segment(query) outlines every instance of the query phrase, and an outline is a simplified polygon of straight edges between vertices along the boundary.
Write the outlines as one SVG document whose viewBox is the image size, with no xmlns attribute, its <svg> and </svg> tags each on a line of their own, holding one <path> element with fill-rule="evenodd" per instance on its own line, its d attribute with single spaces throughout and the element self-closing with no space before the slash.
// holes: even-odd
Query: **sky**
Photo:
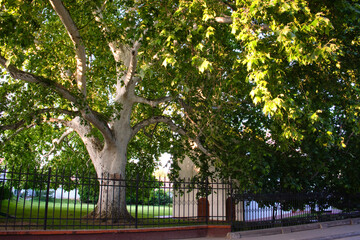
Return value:
<svg viewBox="0 0 360 240">
<path fill-rule="evenodd" d="M 162 166 L 158 168 L 163 169 L 168 173 L 169 173 L 170 165 L 170 163 L 167 163 L 170 161 L 171 155 L 169 153 L 165 153 L 161 155 L 160 158 L 160 166 Z"/>
</svg>

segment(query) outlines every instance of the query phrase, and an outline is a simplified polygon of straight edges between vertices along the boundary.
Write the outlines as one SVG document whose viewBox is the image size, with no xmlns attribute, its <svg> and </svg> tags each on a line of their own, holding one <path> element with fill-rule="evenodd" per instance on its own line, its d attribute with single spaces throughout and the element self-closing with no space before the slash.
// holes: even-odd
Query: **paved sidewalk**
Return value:
<svg viewBox="0 0 360 240">
<path fill-rule="evenodd" d="M 360 240 L 360 227 L 359 223 L 354 225 L 349 225 L 339 226 L 327 228 L 310 230 L 289 233 L 264 236 L 245 237 L 239 239 L 246 240 L 334 240 L 338 240 L 342 239 L 347 240 L 351 240 L 348 238 L 356 239 Z"/>
<path fill-rule="evenodd" d="M 227 237 L 218 238 L 210 237 L 198 238 L 186 239 L 189 240 L 216 240 L 231 239 L 254 240 L 360 240 L 360 218 L 355 219 L 341 220 L 338 221 L 301 225 L 289 227 L 268 229 L 250 231 L 238 232 L 229 233 Z"/>
</svg>

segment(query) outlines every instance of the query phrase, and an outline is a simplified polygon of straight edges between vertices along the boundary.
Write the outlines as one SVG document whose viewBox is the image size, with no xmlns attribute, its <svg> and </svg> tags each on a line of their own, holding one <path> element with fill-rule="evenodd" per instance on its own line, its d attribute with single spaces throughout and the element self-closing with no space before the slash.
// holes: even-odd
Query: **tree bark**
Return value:
<svg viewBox="0 0 360 240">
<path fill-rule="evenodd" d="M 100 219 L 105 221 L 110 220 L 114 223 L 119 221 L 130 222 L 133 218 L 127 209 L 126 204 L 126 189 L 125 178 L 119 174 L 112 174 L 106 173 L 100 181 L 99 198 L 94 213 L 95 218 Z"/>
<path fill-rule="evenodd" d="M 127 210 L 126 205 L 126 178 L 125 171 L 127 159 L 127 153 L 126 155 L 128 140 L 122 144 L 107 145 L 97 157 L 93 161 L 99 181 L 99 197 L 96 208 L 93 213 L 93 217 L 106 221 L 118 222 L 121 221 L 130 222 L 133 218 Z"/>
</svg>

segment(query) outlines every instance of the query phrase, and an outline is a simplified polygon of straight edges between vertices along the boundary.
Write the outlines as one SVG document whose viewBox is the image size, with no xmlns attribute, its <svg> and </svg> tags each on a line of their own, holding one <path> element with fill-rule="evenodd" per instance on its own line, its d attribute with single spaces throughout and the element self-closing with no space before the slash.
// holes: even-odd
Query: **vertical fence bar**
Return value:
<svg viewBox="0 0 360 240">
<path fill-rule="evenodd" d="M 160 216 L 161 199 L 161 177 L 160 175 L 158 182 L 157 180 L 158 184 L 158 216 Z M 155 208 L 155 203 L 153 203 L 153 212 Z M 158 226 L 159 224 L 159 217 L 158 219 Z M 153 216 L 155 216 L 154 214 Z"/>
<path fill-rule="evenodd" d="M 128 209 L 127 200 L 127 191 L 126 184 L 127 186 L 126 179 L 122 177 L 121 178 L 121 174 L 118 174 L 117 177 L 117 187 L 115 187 L 119 190 L 117 190 L 118 194 L 118 198 L 121 202 L 121 194 L 124 190 L 125 193 L 123 197 L 124 197 L 125 204 L 125 208 Z M 130 204 L 130 209 L 129 213 L 131 217 L 131 206 Z M 118 226 L 120 227 L 121 222 L 117 222 Z M 126 224 L 127 223 L 124 223 L 124 227 Z M 131 181 L 130 179 L 129 181 Z M 121 204 L 120 202 L 119 204 Z"/>
<path fill-rule="evenodd" d="M 230 190 L 230 195 L 229 193 L 230 197 L 230 215 L 231 229 L 233 229 L 235 222 L 235 218 L 232 217 L 235 215 L 232 215 L 236 213 L 232 212 L 236 209 L 234 208 L 233 207 L 233 195 L 232 182 L 231 179 L 229 184 Z"/>
<path fill-rule="evenodd" d="M 14 230 L 16 229 L 17 213 L 18 208 L 18 204 L 21 193 L 20 184 L 21 186 L 21 177 L 22 173 L 21 171 L 22 167 L 21 165 L 18 179 L 18 183 L 17 188 L 18 188 L 17 192 L 16 201 L 15 208 L 15 212 L 14 217 L 15 215 L 14 226 Z"/>
<path fill-rule="evenodd" d="M 3 177 L 4 178 L 0 179 L 0 213 L 2 209 L 2 203 L 3 197 L 5 201 L 6 190 L 5 192 L 5 181 L 6 171 L 6 167 L 5 165 L 5 170 L 2 169 L 2 167 L 0 167 L 0 174 L 3 173 Z"/>
<path fill-rule="evenodd" d="M 5 183 L 9 179 L 7 176 L 6 178 L 8 170 L 7 165 L 6 165 L 3 171 L 3 175 L 2 184 L 3 188 L 2 189 L 2 193 L 0 193 L 2 197 L 0 197 L 0 212 L 2 209 L 2 198 L 4 198 L 4 200 L 8 200 L 7 208 L 5 214 L 6 219 L 5 224 L 5 230 L 7 230 L 8 220 L 10 215 L 9 210 L 10 203 L 12 194 L 10 193 L 8 193 L 8 197 L 7 199 L 5 198 L 6 194 Z M 12 178 L 10 178 L 10 185 L 9 186 L 10 192 L 12 192 Z"/>
<path fill-rule="evenodd" d="M 211 180 L 210 185 L 209 194 L 210 192 L 209 199 L 209 221 L 211 225 L 214 221 L 214 219 L 217 219 L 216 215 L 214 213 L 215 198 L 214 191 L 216 191 L 216 180 Z"/>
<path fill-rule="evenodd" d="M 105 229 L 109 228 L 108 227 L 108 221 L 107 221 L 109 217 L 109 204 L 111 204 L 111 198 L 109 201 L 109 188 L 111 183 L 110 178 L 110 174 L 109 172 L 105 173 L 107 174 L 107 179 L 105 180 L 106 192 L 105 210 Z M 112 211 L 112 207 L 111 206 L 110 211 Z"/>
<path fill-rule="evenodd" d="M 59 220 L 59 226 L 62 226 L 62 218 L 63 214 L 62 216 L 63 202 L 64 184 L 65 184 L 64 179 L 64 174 L 65 168 L 62 169 L 62 170 L 60 179 L 62 179 L 62 181 L 60 180 L 61 190 L 60 197 L 60 203 Z"/>
<path fill-rule="evenodd" d="M 74 206 L 73 217 L 73 228 L 75 228 L 76 216 L 76 212 L 77 196 L 78 180 L 78 171 L 76 168 L 75 177 L 75 190 L 74 188 L 75 192 L 74 203 L 73 208 Z"/>
<path fill-rule="evenodd" d="M 198 204 L 197 196 L 196 196 L 198 192 L 199 189 L 197 188 L 199 187 L 195 182 L 194 185 L 194 189 L 192 192 L 191 190 L 192 198 L 189 192 L 189 200 L 191 200 L 192 210 L 192 218 L 196 218 L 198 217 L 197 214 L 196 210 L 198 210 L 198 207 L 197 202 Z"/>
<path fill-rule="evenodd" d="M 112 194 L 112 198 L 110 202 L 112 204 L 110 205 L 115 205 L 115 199 L 116 195 L 115 197 L 116 182 L 118 178 L 120 182 L 120 178 L 121 177 L 117 178 L 117 174 L 115 173 L 113 174 L 112 174 L 109 184 L 109 186 L 112 181 L 111 188 Z M 115 221 L 113 220 L 115 220 L 114 216 L 110 211 L 111 217 L 111 223 L 110 228 L 113 228 L 115 223 Z M 111 211 L 113 211 L 114 207 L 115 206 L 112 206 Z M 120 199 L 119 201 L 121 201 Z"/>
<path fill-rule="evenodd" d="M 98 200 L 99 206 L 98 205 L 99 211 L 99 219 L 102 219 L 102 209 L 103 195 L 104 181 L 105 175 L 104 177 L 104 172 L 101 173 L 100 186 L 99 201 Z M 97 221 L 99 222 L 98 226 L 100 229 L 101 223 L 101 221 Z M 98 213 L 94 214 L 93 213 L 94 220 L 95 222 L 96 216 L 94 216 Z M 94 209 L 96 209 L 95 207 Z"/>
<path fill-rule="evenodd" d="M 51 172 L 51 167 L 49 167 L 47 182 L 46 198 L 45 207 L 44 225 L 44 230 L 48 229 L 47 228 L 47 218 L 48 210 L 49 194 L 50 188 Z"/>
<path fill-rule="evenodd" d="M 28 191 L 28 187 L 29 183 L 28 185 L 29 177 L 28 179 L 29 173 L 29 169 L 28 166 L 25 174 L 25 186 L 24 184 L 25 191 L 23 197 L 24 201 L 23 199 L 23 209 L 22 214 L 21 225 L 19 226 L 23 227 L 24 223 L 25 214 L 26 202 L 26 198 L 28 197 L 27 195 Z"/>
<path fill-rule="evenodd" d="M 56 202 L 56 198 L 57 200 L 56 195 L 57 190 L 58 178 L 58 169 L 56 169 L 55 176 L 55 185 L 54 183 L 55 188 L 53 204 L 52 220 L 52 224 L 54 227 L 55 223 L 55 216 Z"/>
<path fill-rule="evenodd" d="M 99 179 L 98 180 L 97 175 L 93 176 L 90 171 L 89 169 L 87 173 L 88 175 L 88 185 L 84 187 L 88 188 L 87 189 L 88 194 L 89 193 L 89 198 L 84 198 L 87 200 L 86 207 L 86 225 L 88 229 L 89 227 L 89 221 L 91 221 L 89 213 L 89 209 L 90 205 L 89 201 L 92 201 L 93 207 L 92 217 L 92 221 L 91 226 L 94 227 L 95 225 L 95 220 L 96 210 L 95 205 L 98 201 L 96 201 L 96 197 L 95 197 L 97 192 L 95 189 L 94 194 L 90 194 L 91 193 L 90 188 L 91 190 L 91 183 L 92 179 L 96 176 L 95 185 L 97 188 L 97 189 L 99 192 L 97 195 L 97 200 L 98 200 L 102 197 L 99 196 L 100 190 L 100 183 L 101 179 Z M 97 184 L 99 185 L 96 185 Z"/>
<path fill-rule="evenodd" d="M 66 228 L 70 227 L 69 226 L 69 215 L 70 199 L 70 191 L 67 191 L 67 198 L 66 213 Z M 69 173 L 70 175 L 68 176 L 71 180 L 72 176 L 72 169 L 71 167 Z M 71 189 L 72 185 L 71 187 L 72 181 L 69 181 L 67 185 L 69 186 L 69 189 Z"/>
<path fill-rule="evenodd" d="M 139 174 L 137 174 L 136 179 L 136 190 L 135 205 L 135 228 L 138 228 L 138 197 L 139 181 Z"/>
<path fill-rule="evenodd" d="M 187 221 L 190 220 L 188 219 L 192 217 L 195 215 L 195 211 L 192 212 L 192 214 L 193 216 L 190 216 L 190 208 L 191 204 L 193 206 L 195 205 L 190 203 L 193 202 L 195 202 L 194 198 L 195 200 L 194 195 L 195 190 L 194 188 L 191 192 L 193 193 L 193 197 L 191 200 L 191 193 L 187 191 L 186 192 L 188 202 L 187 205 L 188 207 L 187 206 L 188 211 L 187 215 L 188 217 Z M 190 182 L 190 179 L 188 179 L 188 182 Z M 186 205 L 186 204 L 184 204 L 184 208 Z"/>
<path fill-rule="evenodd" d="M 283 213 L 284 203 L 283 200 L 280 204 L 280 218 L 281 226 L 283 226 Z M 292 201 L 290 199 L 292 198 L 289 197 L 289 201 Z"/>
<path fill-rule="evenodd" d="M 183 199 L 182 203 L 180 199 L 179 203 L 180 201 L 179 208 L 180 210 L 181 208 L 181 203 L 182 205 L 182 215 L 179 216 L 183 217 L 180 219 L 184 220 L 186 215 L 185 209 L 186 203 L 185 193 L 186 191 L 185 186 L 186 188 L 186 179 L 184 178 L 183 184 L 182 188 L 183 186 L 183 189 L 184 193 L 182 199 Z M 187 222 L 190 219 L 186 219 Z"/>
<path fill-rule="evenodd" d="M 208 178 L 206 178 L 205 193 L 206 197 L 205 208 L 205 216 L 206 214 L 205 218 L 206 216 L 205 222 L 207 226 L 209 222 L 209 210 L 208 195 L 208 189 L 209 187 Z"/>
<path fill-rule="evenodd" d="M 84 183 L 85 175 L 85 174 L 83 170 L 82 171 L 80 174 L 80 177 L 78 177 L 82 180 L 79 180 L 80 186 L 79 191 L 77 191 L 82 193 L 84 192 L 83 190 L 85 182 Z M 81 229 L 82 223 L 83 207 L 83 202 L 80 196 L 79 202 L 80 200 L 80 204 L 79 221 L 79 226 Z M 91 197 L 91 195 L 88 191 L 88 195 L 90 199 Z M 76 198 L 77 194 L 76 192 L 75 196 Z"/>
<path fill-rule="evenodd" d="M 6 231 L 7 229 L 8 223 L 10 214 L 9 210 L 10 212 L 11 193 L 8 200 L 7 208 L 6 221 L 5 226 L 6 224 Z M 13 187 L 13 172 L 11 172 L 10 183 L 10 188 L 12 191 Z M 5 168 L 5 174 L 7 174 L 7 168 Z"/>
</svg>

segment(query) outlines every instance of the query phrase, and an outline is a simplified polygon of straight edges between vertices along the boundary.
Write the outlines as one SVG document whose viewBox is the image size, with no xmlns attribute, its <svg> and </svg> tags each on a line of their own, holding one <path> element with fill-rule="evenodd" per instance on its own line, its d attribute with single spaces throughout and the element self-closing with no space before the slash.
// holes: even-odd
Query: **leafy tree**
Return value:
<svg viewBox="0 0 360 240">
<path fill-rule="evenodd" d="M 359 134 L 358 97 L 359 55 L 359 4 L 357 0 L 321 1 L 254 0 L 230 1 L 198 0 L 161 1 L 131 0 L 107 1 L 62 1 L 58 0 L 25 2 L 9 0 L 1 2 L 0 57 L 3 78 L 0 83 L 2 156 L 8 161 L 16 162 L 19 155 L 37 165 L 45 163 L 61 165 L 64 159 L 86 162 L 90 158 L 98 177 L 108 174 L 113 178 L 125 179 L 128 159 L 135 159 L 153 166 L 153 162 L 163 151 L 170 151 L 174 160 L 181 159 L 187 153 L 201 169 L 204 177 L 231 177 L 239 180 L 240 186 L 258 189 L 279 187 L 290 189 L 312 189 L 329 181 L 335 186 L 344 186 L 341 181 L 351 184 L 348 189 L 359 189 L 354 177 L 359 169 L 348 170 L 350 163 L 342 161 L 344 155 L 357 154 L 355 150 L 347 150 L 350 145 L 358 146 L 356 139 Z M 130 217 L 126 210 L 125 193 L 114 189 L 104 190 L 100 193 L 111 195 L 112 203 L 98 205 L 107 209 L 105 218 Z M 95 211 L 95 216 L 102 210 L 99 206 Z M 329 169 L 333 165 L 339 169 Z"/>
<path fill-rule="evenodd" d="M 186 15 L 195 22 L 191 25 L 203 30 L 196 39 L 202 39 L 202 51 L 197 52 L 211 69 L 211 74 L 221 73 L 216 82 L 206 81 L 207 86 L 202 89 L 205 101 L 198 100 L 197 104 L 191 105 L 193 111 L 188 111 L 188 116 L 197 123 L 202 132 L 201 139 L 207 149 L 211 149 L 212 161 L 210 165 L 196 155 L 192 158 L 200 169 L 201 173 L 211 177 L 216 176 L 213 171 L 220 172 L 220 176 L 236 179 L 240 189 L 250 191 L 282 191 L 295 192 L 332 191 L 349 193 L 360 191 L 360 185 L 355 176 L 360 174 L 357 155 L 359 130 L 359 66 L 353 63 L 359 61 L 359 1 L 279 1 L 182 1 L 177 12 Z M 226 46 L 222 51 L 211 52 L 213 44 L 217 47 Z M 193 46 L 197 46 L 190 32 L 186 38 L 191 40 Z M 183 153 L 176 150 L 174 156 L 181 158 Z M 175 48 L 172 54 L 176 57 L 180 50 Z M 180 67 L 183 62 L 175 61 L 176 68 Z M 221 97 L 216 98 L 215 90 Z M 175 25 L 174 29 L 181 28 Z"/>
<path fill-rule="evenodd" d="M 83 1 L 79 2 L 54 0 L 33 2 L 1 1 L 1 44 L 0 63 L 2 67 L 1 94 L 1 124 L 2 156 L 9 162 L 18 163 L 19 156 L 37 166 L 44 164 L 69 168 L 77 162 L 83 162 L 90 158 L 98 176 L 109 176 L 120 180 L 125 178 L 128 159 L 150 162 L 171 146 L 171 141 L 179 139 L 179 135 L 187 135 L 182 115 L 179 100 L 187 88 L 180 81 L 179 69 L 164 66 L 163 61 L 156 58 L 156 52 L 161 58 L 164 45 L 163 33 L 160 38 L 154 37 L 166 28 L 163 18 L 167 18 L 168 11 L 175 12 L 177 3 L 129 1 L 106 2 L 98 1 Z M 95 212 L 96 217 L 102 210 L 104 218 L 130 218 L 125 206 L 125 191 L 118 192 L 120 188 L 107 187 L 100 191 L 99 201 L 114 199 L 110 204 L 99 204 Z M 71 164 L 60 162 L 65 159 L 70 160 Z M 201 145 L 198 139 L 194 137 L 194 141 Z M 61 151 L 55 153 L 56 148 Z"/>
</svg>

